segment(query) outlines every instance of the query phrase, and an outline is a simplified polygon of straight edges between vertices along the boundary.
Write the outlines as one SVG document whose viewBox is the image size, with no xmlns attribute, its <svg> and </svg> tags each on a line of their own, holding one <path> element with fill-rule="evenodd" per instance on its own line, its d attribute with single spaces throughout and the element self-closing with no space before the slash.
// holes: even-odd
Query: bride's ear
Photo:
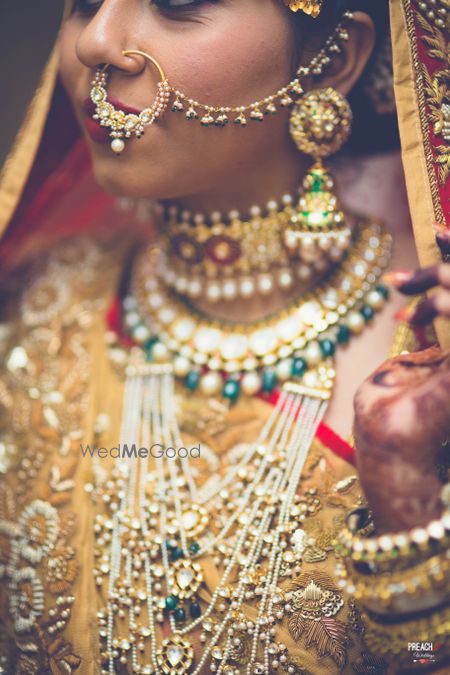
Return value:
<svg viewBox="0 0 450 675">
<path fill-rule="evenodd" d="M 361 76 L 369 60 L 374 48 L 376 39 L 374 23 L 370 17 L 364 12 L 355 12 L 347 27 L 349 35 L 348 40 L 340 45 L 341 49 L 340 53 L 333 56 L 330 66 L 326 69 L 323 77 L 316 81 L 314 86 L 323 87 L 331 86 L 345 96 L 351 91 Z"/>
</svg>

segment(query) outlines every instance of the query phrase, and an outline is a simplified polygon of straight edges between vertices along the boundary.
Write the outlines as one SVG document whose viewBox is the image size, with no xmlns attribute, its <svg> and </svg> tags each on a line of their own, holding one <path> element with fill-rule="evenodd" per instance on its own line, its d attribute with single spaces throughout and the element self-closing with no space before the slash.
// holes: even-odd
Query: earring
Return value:
<svg viewBox="0 0 450 675">
<path fill-rule="evenodd" d="M 347 99 L 331 87 L 312 91 L 301 97 L 296 103 L 290 118 L 290 133 L 299 150 L 313 157 L 315 162 L 306 175 L 303 182 L 303 193 L 299 201 L 296 214 L 292 217 L 284 232 L 284 243 L 290 250 L 294 250 L 307 262 L 316 259 L 318 254 L 324 254 L 333 259 L 338 259 L 350 245 L 351 233 L 334 190 L 334 181 L 329 171 L 324 167 L 321 159 L 337 152 L 347 140 L 351 131 L 352 112 Z"/>
<path fill-rule="evenodd" d="M 142 56 L 157 69 L 160 79 L 157 85 L 157 91 L 155 99 L 152 105 L 144 109 L 138 114 L 128 114 L 117 108 L 107 100 L 107 93 L 106 89 L 108 64 L 97 71 L 91 87 L 90 97 L 96 107 L 93 116 L 101 125 L 111 129 L 110 135 L 112 139 L 111 148 L 117 155 L 121 154 L 125 147 L 124 139 L 130 138 L 133 133 L 138 139 L 143 135 L 145 127 L 154 123 L 163 113 L 167 107 L 171 93 L 170 86 L 162 68 L 154 58 L 144 52 L 137 50 L 122 51 L 123 56 L 136 55 Z"/>
</svg>

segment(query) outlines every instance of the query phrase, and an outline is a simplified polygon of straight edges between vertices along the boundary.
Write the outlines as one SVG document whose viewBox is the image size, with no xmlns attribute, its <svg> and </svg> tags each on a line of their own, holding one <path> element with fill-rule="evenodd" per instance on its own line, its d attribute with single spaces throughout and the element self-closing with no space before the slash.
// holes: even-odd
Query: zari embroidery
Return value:
<svg viewBox="0 0 450 675">
<path fill-rule="evenodd" d="M 428 57 L 439 63 L 437 68 L 432 72 L 423 62 L 422 69 L 425 85 L 425 92 L 427 99 L 430 121 L 435 136 L 440 137 L 445 142 L 435 146 L 435 160 L 438 170 L 439 181 L 443 185 L 447 182 L 450 171 L 450 147 L 447 143 L 450 139 L 449 129 L 450 99 L 449 85 L 450 77 L 450 57 L 448 41 L 446 37 L 445 28 L 440 28 L 436 23 L 432 23 L 427 17 L 427 12 L 423 11 L 417 15 L 417 21 L 423 32 L 421 39 L 426 47 Z"/>
<path fill-rule="evenodd" d="M 404 9 L 411 48 L 411 55 L 416 83 L 416 93 L 429 180 L 436 220 L 440 222 L 445 222 L 443 210 L 441 203 L 439 186 L 447 183 L 450 157 L 448 145 L 432 144 L 430 126 L 437 137 L 443 133 L 446 123 L 446 109 L 442 110 L 442 103 L 448 102 L 449 60 L 447 43 L 444 32 L 436 25 L 431 25 L 417 0 L 404 0 Z M 420 61 L 418 44 L 417 29 L 424 32 L 421 38 L 426 48 L 429 59 L 438 64 L 436 70 L 432 72 L 426 65 Z M 441 114 L 443 115 L 442 130 L 440 125 Z M 415 13 L 417 17 L 417 27 L 416 26 Z"/>
<path fill-rule="evenodd" d="M 329 576 L 323 573 L 314 571 L 302 574 L 295 580 L 291 594 L 292 615 L 289 620 L 289 630 L 295 641 L 304 640 L 306 648 L 314 647 L 318 655 L 331 657 L 340 669 L 344 667 L 347 657 L 347 647 L 350 641 L 346 624 L 335 617 L 345 604 L 342 596 Z"/>
<path fill-rule="evenodd" d="M 75 598 L 71 593 L 79 568 L 76 553 L 69 543 L 76 524 L 75 514 L 63 509 L 72 499 L 76 461 L 76 448 L 82 433 L 81 421 L 88 405 L 87 384 L 90 371 L 90 359 L 87 351 L 85 333 L 90 324 L 92 311 L 99 308 L 100 287 L 94 271 L 101 252 L 90 239 L 62 243 L 43 266 L 39 266 L 24 292 L 20 305 L 20 323 L 0 325 L 0 348 L 6 368 L 0 375 L 0 555 L 0 574 L 8 588 L 8 608 L 15 640 L 8 645 L 7 672 L 30 675 L 48 673 L 65 675 L 79 669 L 82 660 L 62 636 L 70 619 Z M 79 275 L 79 260 L 83 260 L 83 275 Z"/>
</svg>

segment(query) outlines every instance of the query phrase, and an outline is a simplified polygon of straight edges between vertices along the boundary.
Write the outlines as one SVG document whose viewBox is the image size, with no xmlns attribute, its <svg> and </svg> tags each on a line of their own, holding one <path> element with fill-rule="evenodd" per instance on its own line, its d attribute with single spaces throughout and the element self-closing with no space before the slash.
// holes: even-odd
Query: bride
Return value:
<svg viewBox="0 0 450 675">
<path fill-rule="evenodd" d="M 60 81 L 51 106 L 65 123 L 60 147 L 50 119 L 43 141 L 54 157 L 39 153 L 34 167 L 46 167 L 46 178 L 26 188 L 3 247 L 0 395 L 2 637 L 0 666 L 5 673 L 297 674 L 411 672 L 424 664 L 445 673 L 450 615 L 448 608 L 450 505 L 447 476 L 450 399 L 450 356 L 444 349 L 450 311 L 450 270 L 436 253 L 450 254 L 450 236 L 442 223 L 433 235 L 434 264 L 419 268 L 396 145 L 395 103 L 389 80 L 386 4 L 321 0 L 74 0 L 62 25 L 57 49 Z M 448 38 L 443 1 L 432 12 L 406 0 L 405 9 L 424 31 L 433 31 L 435 55 Z M 413 179 L 425 202 L 430 186 L 424 173 L 419 179 L 404 156 L 410 194 Z M 403 56 L 408 48 L 398 9 L 392 12 L 392 28 Z M 83 135 L 67 152 L 74 114 Z M 70 98 L 73 112 L 60 104 Z"/>
</svg>

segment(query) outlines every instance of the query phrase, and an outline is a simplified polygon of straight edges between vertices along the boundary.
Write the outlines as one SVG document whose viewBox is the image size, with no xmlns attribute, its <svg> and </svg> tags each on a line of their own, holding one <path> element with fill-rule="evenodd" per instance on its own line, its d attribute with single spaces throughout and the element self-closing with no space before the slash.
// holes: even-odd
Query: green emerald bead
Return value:
<svg viewBox="0 0 450 675">
<path fill-rule="evenodd" d="M 194 542 L 189 545 L 189 549 L 191 553 L 196 554 L 200 549 L 200 545 L 196 542 Z"/>
<path fill-rule="evenodd" d="M 177 608 L 174 613 L 175 620 L 178 622 L 184 622 L 186 619 L 186 613 L 184 609 L 182 608 Z"/>
<path fill-rule="evenodd" d="M 147 340 L 143 346 L 145 352 L 146 358 L 147 361 L 151 361 L 153 358 L 153 351 L 154 345 L 158 342 L 158 338 L 154 337 L 153 337 L 148 340 Z"/>
<path fill-rule="evenodd" d="M 182 549 L 178 547 L 172 549 L 170 555 L 170 557 L 172 561 L 176 561 L 184 557 L 184 553 Z"/>
<path fill-rule="evenodd" d="M 360 310 L 361 315 L 362 315 L 366 322 L 371 320 L 373 318 L 374 314 L 374 310 L 368 305 L 363 305 Z"/>
<path fill-rule="evenodd" d="M 239 396 L 240 390 L 240 384 L 238 380 L 234 379 L 228 379 L 224 384 L 222 392 L 223 397 L 228 399 L 232 402 L 235 402 Z"/>
<path fill-rule="evenodd" d="M 185 379 L 185 385 L 188 390 L 193 391 L 197 388 L 200 378 L 200 371 L 198 370 L 191 370 L 187 375 Z"/>
<path fill-rule="evenodd" d="M 192 602 L 189 609 L 191 618 L 195 619 L 200 617 L 201 615 L 201 608 L 199 603 L 197 602 Z"/>
<path fill-rule="evenodd" d="M 273 392 L 276 386 L 277 382 L 277 377 L 275 371 L 271 369 L 267 369 L 263 371 L 262 384 L 262 391 L 269 394 Z"/>
<path fill-rule="evenodd" d="M 380 285 L 376 287 L 376 290 L 385 298 L 383 299 L 388 299 L 389 297 L 389 290 L 386 286 L 382 285 Z"/>
<path fill-rule="evenodd" d="M 319 341 L 319 342 L 322 353 L 325 357 L 330 357 L 334 355 L 335 351 L 335 343 L 331 340 L 327 338 L 325 338 Z"/>
<path fill-rule="evenodd" d="M 165 606 L 167 610 L 171 611 L 175 610 L 176 606 L 177 606 L 178 600 L 175 596 L 171 595 L 170 595 L 166 597 L 165 602 Z"/>
<path fill-rule="evenodd" d="M 300 357 L 294 359 L 292 364 L 291 373 L 294 376 L 298 377 L 302 377 L 306 371 L 307 369 L 307 364 L 305 359 Z"/>
<path fill-rule="evenodd" d="M 346 344 L 349 342 L 351 333 L 349 328 L 346 325 L 342 324 L 338 326 L 337 339 L 338 343 L 342 344 Z"/>
<path fill-rule="evenodd" d="M 323 190 L 323 180 L 320 178 L 315 176 L 313 179 L 311 188 L 312 192 L 319 192 Z"/>
</svg>

